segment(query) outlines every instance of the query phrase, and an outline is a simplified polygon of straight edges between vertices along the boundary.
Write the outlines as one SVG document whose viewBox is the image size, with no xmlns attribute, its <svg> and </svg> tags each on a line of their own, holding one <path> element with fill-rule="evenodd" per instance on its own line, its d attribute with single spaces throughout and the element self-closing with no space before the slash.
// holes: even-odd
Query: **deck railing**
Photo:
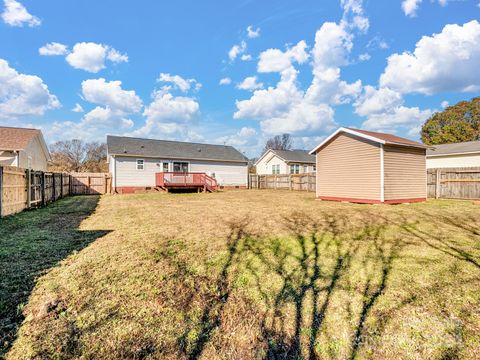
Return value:
<svg viewBox="0 0 480 360">
<path fill-rule="evenodd" d="M 180 172 L 161 172 L 156 174 L 156 185 L 162 187 L 168 188 L 169 187 L 204 187 L 210 191 L 214 191 L 218 189 L 217 181 L 213 178 L 204 173 L 196 172 L 190 172 L 186 173 Z"/>
</svg>

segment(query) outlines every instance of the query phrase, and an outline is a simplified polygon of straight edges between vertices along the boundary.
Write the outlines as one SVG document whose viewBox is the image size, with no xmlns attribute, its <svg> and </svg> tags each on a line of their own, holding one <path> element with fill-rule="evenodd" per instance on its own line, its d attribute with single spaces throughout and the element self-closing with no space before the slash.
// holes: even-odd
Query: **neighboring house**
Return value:
<svg viewBox="0 0 480 360">
<path fill-rule="evenodd" d="M 27 169 L 46 171 L 48 163 L 51 159 L 49 152 L 41 131 L 36 129 L 8 127 L 0 127 L 0 165 L 14 166 Z"/>
<path fill-rule="evenodd" d="M 301 150 L 276 150 L 268 149 L 255 163 L 256 169 L 256 173 L 260 175 L 273 174 L 299 174 L 315 172 L 315 155 L 310 155 L 307 151 Z"/>
<path fill-rule="evenodd" d="M 420 143 L 393 135 L 348 128 L 341 128 L 328 137 L 311 152 L 317 156 L 316 189 L 316 195 L 318 199 L 367 203 L 401 203 L 425 201 L 427 196 L 426 181 L 426 151 L 428 147 Z"/>
<path fill-rule="evenodd" d="M 471 141 L 469 142 L 436 145 L 431 149 L 427 149 L 427 168 L 449 168 L 472 167 L 480 167 L 480 141 Z"/>
<path fill-rule="evenodd" d="M 230 146 L 148 139 L 113 136 L 107 136 L 107 160 L 109 164 L 109 170 L 112 175 L 112 184 L 115 191 L 123 193 L 149 188 L 156 186 L 156 173 L 203 173 L 215 179 L 219 186 L 230 187 L 247 187 L 248 181 L 248 159 L 236 149 Z"/>
</svg>

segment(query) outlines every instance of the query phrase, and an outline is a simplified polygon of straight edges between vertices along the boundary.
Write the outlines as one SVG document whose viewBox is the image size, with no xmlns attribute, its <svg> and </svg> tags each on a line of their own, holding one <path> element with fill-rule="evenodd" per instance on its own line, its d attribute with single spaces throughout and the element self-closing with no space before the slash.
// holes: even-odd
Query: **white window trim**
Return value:
<svg viewBox="0 0 480 360">
<path fill-rule="evenodd" d="M 145 169 L 145 160 L 143 159 L 136 159 L 136 170 L 139 171 L 144 171 Z M 142 161 L 142 167 L 143 168 L 139 169 L 139 165 L 138 162 L 141 161 Z"/>
<path fill-rule="evenodd" d="M 190 171 L 190 163 L 189 161 L 179 160 L 174 160 L 172 161 L 171 162 L 171 172 L 175 172 L 174 169 L 174 163 L 187 163 L 187 173 L 191 172 Z"/>
</svg>

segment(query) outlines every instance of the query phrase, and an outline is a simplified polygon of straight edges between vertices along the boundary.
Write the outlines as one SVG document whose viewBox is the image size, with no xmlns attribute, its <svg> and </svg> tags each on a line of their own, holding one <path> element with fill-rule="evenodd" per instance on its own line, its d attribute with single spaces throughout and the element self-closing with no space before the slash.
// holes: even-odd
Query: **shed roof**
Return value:
<svg viewBox="0 0 480 360">
<path fill-rule="evenodd" d="M 427 156 L 431 156 L 454 155 L 458 155 L 472 153 L 480 153 L 480 141 L 471 141 L 467 142 L 455 143 L 448 144 L 444 144 L 436 145 L 431 149 L 427 149 Z"/>
<path fill-rule="evenodd" d="M 186 142 L 138 138 L 115 136 L 107 135 L 107 150 L 110 155 L 139 156 L 161 158 L 203 160 L 238 162 L 247 163 L 248 159 L 241 153 L 232 146 L 218 145 Z"/>
<path fill-rule="evenodd" d="M 408 139 L 394 135 L 385 133 L 369 131 L 352 128 L 346 128 L 342 127 L 338 129 L 315 148 L 309 154 L 314 154 L 322 147 L 328 143 L 331 139 L 337 135 L 342 132 L 346 133 L 375 142 L 382 144 L 386 144 L 404 146 L 420 148 L 427 149 L 430 147 L 426 145 L 409 139 Z"/>
</svg>

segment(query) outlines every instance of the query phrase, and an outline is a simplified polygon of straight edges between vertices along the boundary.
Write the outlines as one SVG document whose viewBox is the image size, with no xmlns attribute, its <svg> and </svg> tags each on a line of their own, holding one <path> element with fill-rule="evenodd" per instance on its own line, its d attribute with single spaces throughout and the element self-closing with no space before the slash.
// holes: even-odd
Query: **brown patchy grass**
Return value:
<svg viewBox="0 0 480 360">
<path fill-rule="evenodd" d="M 69 256 L 38 279 L 23 312 L 25 319 L 7 359 L 54 358 L 117 359 L 244 359 L 251 358 L 274 359 L 360 358 L 392 359 L 457 358 L 476 359 L 480 357 L 480 206 L 460 201 L 432 201 L 422 204 L 390 206 L 358 205 L 315 201 L 312 194 L 286 191 L 231 191 L 215 194 L 145 194 L 102 197 L 94 213 L 73 230 L 83 232 L 110 231 L 82 250 Z M 63 233 L 58 233 L 57 240 L 62 241 Z"/>
</svg>

